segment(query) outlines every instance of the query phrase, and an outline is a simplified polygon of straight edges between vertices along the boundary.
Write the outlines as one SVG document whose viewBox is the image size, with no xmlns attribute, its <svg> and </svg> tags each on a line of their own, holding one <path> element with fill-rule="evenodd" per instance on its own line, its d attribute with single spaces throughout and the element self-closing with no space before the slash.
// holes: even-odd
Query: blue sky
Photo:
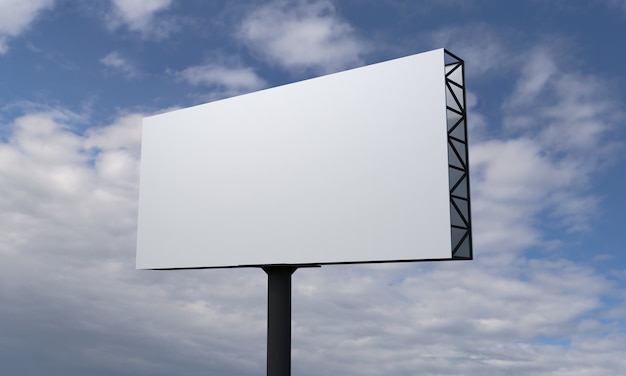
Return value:
<svg viewBox="0 0 626 376">
<path fill-rule="evenodd" d="M 0 361 L 1 373 L 27 375 L 124 375 L 219 374 L 262 375 L 265 371 L 266 274 L 256 269 L 163 272 L 134 270 L 141 118 L 149 115 L 442 47 L 465 59 L 468 96 L 475 261 L 468 262 L 333 266 L 296 271 L 293 278 L 293 374 L 394 375 L 617 375 L 626 370 L 626 268 L 623 232 L 626 182 L 624 86 L 622 39 L 626 31 L 626 4 L 623 0 L 574 2 L 398 1 L 264 1 L 120 0 L 89 2 L 62 0 L 0 1 Z"/>
</svg>

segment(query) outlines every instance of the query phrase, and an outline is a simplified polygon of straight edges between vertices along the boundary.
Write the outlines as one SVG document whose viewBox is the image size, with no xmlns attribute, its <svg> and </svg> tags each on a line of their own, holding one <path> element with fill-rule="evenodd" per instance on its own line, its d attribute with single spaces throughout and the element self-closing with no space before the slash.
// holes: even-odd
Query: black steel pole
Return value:
<svg viewBox="0 0 626 376">
<path fill-rule="evenodd" d="M 291 276 L 297 268 L 292 266 L 267 266 L 262 268 L 268 274 L 268 307 L 267 330 L 267 376 L 290 376 L 291 366 Z"/>
</svg>

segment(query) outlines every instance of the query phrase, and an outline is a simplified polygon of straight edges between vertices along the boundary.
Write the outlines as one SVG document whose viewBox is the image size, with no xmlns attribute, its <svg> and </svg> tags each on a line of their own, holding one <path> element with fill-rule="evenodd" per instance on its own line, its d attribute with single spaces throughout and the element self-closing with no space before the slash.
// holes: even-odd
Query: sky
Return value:
<svg viewBox="0 0 626 376">
<path fill-rule="evenodd" d="M 617 375 L 626 371 L 626 264 L 624 260 L 623 213 L 626 208 L 625 111 L 626 77 L 623 72 L 623 36 L 626 32 L 626 2 L 622 0 L 591 1 L 443 1 L 306 0 L 298 1 L 105 0 L 90 2 L 66 0 L 0 0 L 0 370 L 6 375 L 261 375 L 265 373 L 267 275 L 256 268 L 173 271 L 135 270 L 135 259 L 142 117 L 443 47 L 465 60 L 471 173 L 474 256 L 473 261 L 329 266 L 299 270 L 293 275 L 292 368 L 293 375 Z"/>
</svg>

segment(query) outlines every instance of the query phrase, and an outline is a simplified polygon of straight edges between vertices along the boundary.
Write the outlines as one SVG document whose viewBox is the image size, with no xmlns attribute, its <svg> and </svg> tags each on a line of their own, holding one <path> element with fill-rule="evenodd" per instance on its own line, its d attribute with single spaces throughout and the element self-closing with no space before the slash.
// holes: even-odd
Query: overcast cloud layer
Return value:
<svg viewBox="0 0 626 376">
<path fill-rule="evenodd" d="M 596 41 L 625 32 L 626 8 L 617 2 L 591 5 L 521 5 L 518 13 L 565 15 L 574 20 L 592 20 L 607 27 L 591 41 L 565 21 L 548 22 L 501 20 L 509 12 L 476 1 L 464 5 L 404 2 L 275 1 L 218 7 L 173 0 L 141 1 L 115 0 L 103 6 L 73 8 L 63 1 L 0 2 L 0 72 L 0 121 L 0 373 L 10 375 L 261 375 L 265 373 L 266 275 L 259 269 L 172 271 L 135 271 L 135 245 L 142 116 L 252 91 L 299 79 L 445 46 L 466 60 L 467 72 L 475 261 L 464 262 L 329 266 L 298 270 L 293 276 L 293 375 L 619 375 L 626 369 L 626 264 L 621 260 L 624 240 L 602 231 L 624 225 L 614 209 L 623 207 L 624 133 L 624 77 L 620 67 L 603 58 Z M 69 47 L 53 34 L 87 34 Z M 452 11 L 464 11 L 468 21 L 449 23 Z"/>
</svg>

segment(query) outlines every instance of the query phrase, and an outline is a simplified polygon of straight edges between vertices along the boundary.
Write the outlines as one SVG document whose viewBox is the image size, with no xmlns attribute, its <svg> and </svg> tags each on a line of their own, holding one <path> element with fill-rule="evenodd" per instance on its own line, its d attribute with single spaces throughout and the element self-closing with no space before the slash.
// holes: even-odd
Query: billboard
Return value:
<svg viewBox="0 0 626 376">
<path fill-rule="evenodd" d="M 290 264 L 295 265 L 471 259 L 472 255 L 463 62 L 447 51 L 439 49 L 145 118 L 143 123 L 137 245 L 137 269 L 207 268 Z"/>
</svg>

